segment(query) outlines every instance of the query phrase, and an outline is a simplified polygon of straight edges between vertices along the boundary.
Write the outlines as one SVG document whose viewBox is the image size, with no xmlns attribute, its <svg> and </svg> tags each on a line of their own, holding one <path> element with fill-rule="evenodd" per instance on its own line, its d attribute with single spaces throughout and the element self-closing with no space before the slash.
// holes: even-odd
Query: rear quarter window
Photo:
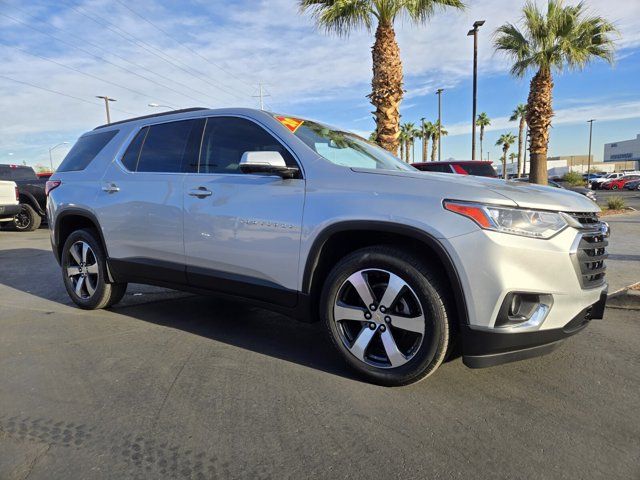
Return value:
<svg viewBox="0 0 640 480">
<path fill-rule="evenodd" d="M 84 136 L 80 138 L 69 152 L 57 170 L 60 172 L 77 171 L 84 170 L 102 150 L 115 136 L 118 132 L 118 130 L 111 131 Z"/>
</svg>

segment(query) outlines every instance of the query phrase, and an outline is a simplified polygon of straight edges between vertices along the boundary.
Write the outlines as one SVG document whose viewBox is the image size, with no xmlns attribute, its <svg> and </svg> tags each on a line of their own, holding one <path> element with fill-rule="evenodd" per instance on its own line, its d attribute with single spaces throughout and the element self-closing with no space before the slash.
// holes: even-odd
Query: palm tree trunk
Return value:
<svg viewBox="0 0 640 480">
<path fill-rule="evenodd" d="M 507 179 L 507 174 L 506 167 L 507 161 L 506 163 L 507 153 L 507 149 L 505 148 L 503 148 L 503 152 L 502 165 L 503 166 L 502 173 L 503 179 Z"/>
<path fill-rule="evenodd" d="M 437 151 L 437 139 L 434 135 L 431 140 L 432 140 L 432 146 L 431 157 L 431 161 L 436 161 Z"/>
<path fill-rule="evenodd" d="M 422 143 L 422 163 L 427 162 L 428 149 L 428 145 L 429 139 L 428 134 L 423 135 Z"/>
<path fill-rule="evenodd" d="M 479 135 L 480 143 L 480 160 L 483 160 L 483 144 L 484 130 L 484 126 L 481 126 L 480 129 L 480 137 Z"/>
<path fill-rule="evenodd" d="M 403 94 L 403 73 L 399 47 L 396 40 L 393 24 L 379 23 L 375 35 L 375 42 L 372 49 L 373 71 L 372 92 L 369 96 L 372 105 L 376 108 L 375 115 L 377 127 L 376 131 L 378 144 L 392 153 L 396 153 L 398 149 L 399 124 L 400 118 L 399 107 Z"/>
<path fill-rule="evenodd" d="M 530 138 L 530 182 L 544 185 L 548 184 L 547 155 L 549 136 L 549 129 L 553 115 L 552 102 L 553 79 L 550 71 L 541 69 L 536 74 L 531 81 L 528 99 L 526 120 L 529 126 Z"/>
<path fill-rule="evenodd" d="M 517 173 L 517 177 L 520 178 L 522 173 L 523 160 L 524 152 L 524 137 L 525 123 L 526 121 L 524 116 L 521 116 L 519 125 L 518 148 L 518 156 Z"/>
</svg>

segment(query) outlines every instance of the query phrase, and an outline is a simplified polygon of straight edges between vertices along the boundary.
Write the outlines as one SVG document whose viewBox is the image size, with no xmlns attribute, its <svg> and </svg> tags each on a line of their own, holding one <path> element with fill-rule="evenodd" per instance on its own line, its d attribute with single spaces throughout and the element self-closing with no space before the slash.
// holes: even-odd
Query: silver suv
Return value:
<svg viewBox="0 0 640 480">
<path fill-rule="evenodd" d="M 386 385 L 410 384 L 431 374 L 450 354 L 459 353 L 468 367 L 483 367 L 544 354 L 595 318 L 602 318 L 606 297 L 605 268 L 607 228 L 597 219 L 598 207 L 584 196 L 569 191 L 485 178 L 420 172 L 357 135 L 316 122 L 247 109 L 193 109 L 104 125 L 81 136 L 49 183 L 48 214 L 53 251 L 62 268 L 63 282 L 72 300 L 83 309 L 107 308 L 122 299 L 128 282 L 160 285 L 182 290 L 240 298 L 306 321 L 321 321 L 342 358 L 371 381 Z"/>
</svg>

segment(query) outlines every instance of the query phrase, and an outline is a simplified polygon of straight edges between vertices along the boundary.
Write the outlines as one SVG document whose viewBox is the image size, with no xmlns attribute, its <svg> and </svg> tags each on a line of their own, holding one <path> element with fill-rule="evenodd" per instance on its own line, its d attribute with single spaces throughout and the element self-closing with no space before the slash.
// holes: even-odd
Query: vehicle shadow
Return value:
<svg viewBox="0 0 640 480">
<path fill-rule="evenodd" d="M 341 360 L 331 344 L 321 325 L 304 323 L 274 312 L 251 306 L 240 301 L 233 301 L 212 296 L 201 296 L 130 283 L 124 300 L 110 309 L 111 313 L 182 331 L 223 343 L 355 380 L 360 380 Z M 60 269 L 49 250 L 29 248 L 0 250 L 0 284 L 66 306 L 74 305 L 69 299 L 60 277 Z M 93 312 L 85 312 L 89 317 Z"/>
</svg>

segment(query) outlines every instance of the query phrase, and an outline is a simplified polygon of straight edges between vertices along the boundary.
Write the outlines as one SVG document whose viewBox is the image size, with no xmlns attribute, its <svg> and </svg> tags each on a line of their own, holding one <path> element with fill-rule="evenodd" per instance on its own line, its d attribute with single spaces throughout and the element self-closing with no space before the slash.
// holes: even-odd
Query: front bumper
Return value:
<svg viewBox="0 0 640 480">
<path fill-rule="evenodd" d="M 591 320 L 602 319 L 607 299 L 607 292 L 602 292 L 599 301 L 583 310 L 562 328 L 520 333 L 502 333 L 480 330 L 474 330 L 466 326 L 462 329 L 463 355 L 463 363 L 470 368 L 483 368 L 501 364 L 535 357 L 549 353 L 559 346 L 565 339 L 577 333 L 586 327 Z"/>
<path fill-rule="evenodd" d="M 584 231 L 568 228 L 549 240 L 534 239 L 480 230 L 444 240 L 457 269 L 464 294 L 468 321 L 460 325 L 463 358 L 466 365 L 477 368 L 533 357 L 549 352 L 563 340 L 579 331 L 592 319 L 601 318 L 606 300 L 607 285 L 603 279 L 587 283 L 583 279 L 585 273 L 581 269 L 581 251 L 574 248 L 583 239 Z M 509 295 L 515 292 L 552 298 L 551 307 L 539 321 L 507 329 L 497 322 L 501 315 L 501 307 L 508 302 Z"/>
<path fill-rule="evenodd" d="M 11 219 L 21 211 L 21 207 L 18 203 L 17 205 L 0 205 L 0 220 Z"/>
</svg>

